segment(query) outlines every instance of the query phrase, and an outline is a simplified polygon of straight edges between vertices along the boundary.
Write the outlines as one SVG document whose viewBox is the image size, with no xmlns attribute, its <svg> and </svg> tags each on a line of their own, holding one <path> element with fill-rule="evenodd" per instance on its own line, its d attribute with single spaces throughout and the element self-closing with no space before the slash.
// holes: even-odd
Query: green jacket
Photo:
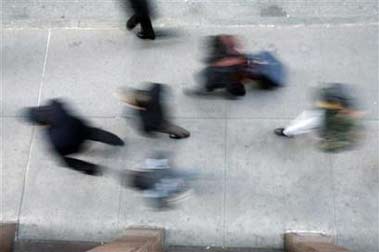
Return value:
<svg viewBox="0 0 379 252">
<path fill-rule="evenodd" d="M 337 110 L 325 110 L 325 117 L 324 124 L 321 128 L 321 135 L 320 148 L 325 151 L 330 152 L 335 152 L 350 148 L 356 143 L 358 132 L 358 125 L 357 121 L 358 120 L 347 114 L 342 113 Z"/>
</svg>

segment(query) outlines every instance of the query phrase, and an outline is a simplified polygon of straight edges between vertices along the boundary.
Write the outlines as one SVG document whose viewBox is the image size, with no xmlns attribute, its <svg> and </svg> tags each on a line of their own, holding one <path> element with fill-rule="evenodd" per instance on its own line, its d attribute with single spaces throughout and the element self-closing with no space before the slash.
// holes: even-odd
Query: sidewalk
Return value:
<svg viewBox="0 0 379 252">
<path fill-rule="evenodd" d="M 185 27 L 174 39 L 143 43 L 121 29 L 3 29 L 1 138 L 2 142 L 2 220 L 20 220 L 21 227 L 19 237 L 25 239 L 98 241 L 111 239 L 128 225 L 141 224 L 164 226 L 167 230 L 167 244 L 210 246 L 280 248 L 282 244 L 282 234 L 288 230 L 312 230 L 335 234 L 339 243 L 358 252 L 379 252 L 378 180 L 379 146 L 378 25 L 320 25 L 307 26 Z M 110 178 L 85 176 L 61 167 L 46 150 L 41 131 L 23 123 L 18 116 L 22 107 L 40 104 L 51 97 L 62 97 L 72 102 L 75 110 L 88 118 L 95 124 L 113 132 L 125 139 L 126 147 L 115 152 L 99 144 L 94 144 L 86 154 L 86 158 L 111 168 L 120 170 L 141 165 L 146 154 L 155 149 L 175 150 L 177 167 L 197 167 L 202 174 L 195 186 L 195 194 L 179 208 L 168 212 L 152 212 L 145 208 L 140 195 L 121 187 Z M 193 74 L 202 68 L 200 48 L 202 35 L 230 33 L 242 36 L 247 51 L 272 50 L 290 67 L 290 77 L 288 87 L 270 92 L 251 90 L 241 101 L 216 99 L 209 100 L 186 97 L 182 89 L 195 85 Z M 310 143 L 317 141 L 310 136 L 293 139 L 278 138 L 271 132 L 274 128 L 284 125 L 305 108 L 311 106 L 312 88 L 327 80 L 355 84 L 360 103 L 368 112 L 365 122 L 367 135 L 359 149 L 338 154 L 321 153 Z M 191 131 L 191 139 L 177 141 L 166 138 L 150 139 L 139 135 L 134 129 L 130 118 L 125 119 L 124 108 L 111 94 L 117 87 L 125 85 L 137 87 L 144 81 L 155 81 L 169 84 L 172 88 L 173 119 Z"/>
</svg>

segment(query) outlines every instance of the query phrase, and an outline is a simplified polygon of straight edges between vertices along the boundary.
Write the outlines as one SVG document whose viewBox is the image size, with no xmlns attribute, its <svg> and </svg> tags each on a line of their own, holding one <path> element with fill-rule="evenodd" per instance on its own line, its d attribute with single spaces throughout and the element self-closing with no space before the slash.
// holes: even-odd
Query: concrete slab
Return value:
<svg viewBox="0 0 379 252">
<path fill-rule="evenodd" d="M 73 108 L 99 126 L 116 133 L 126 140 L 126 147 L 118 149 L 94 143 L 82 157 L 118 171 L 141 166 L 147 154 L 156 150 L 172 150 L 175 164 L 181 170 L 194 169 L 200 171 L 200 179 L 194 184 L 195 194 L 178 208 L 167 212 L 153 212 L 145 208 L 140 194 L 121 187 L 111 174 L 98 178 L 88 177 L 61 167 L 48 151 L 39 130 L 34 142 L 21 215 L 20 238 L 35 239 L 84 240 L 100 241 L 112 239 L 118 232 L 132 224 L 146 224 L 166 227 L 168 231 L 168 244 L 216 246 L 252 246 L 282 248 L 282 233 L 289 230 L 323 231 L 337 235 L 339 244 L 360 251 L 377 252 L 378 187 L 377 166 L 378 139 L 377 112 L 377 56 L 373 53 L 377 48 L 377 26 L 357 24 L 332 25 L 326 32 L 326 25 L 305 26 L 187 27 L 176 38 L 143 43 L 124 30 L 70 30 L 52 29 L 42 95 L 44 100 L 54 97 L 63 97 L 73 102 Z M 229 101 L 218 99 L 195 99 L 183 95 L 182 89 L 196 85 L 192 75 L 202 67 L 200 46 L 203 35 L 229 33 L 241 35 L 247 51 L 269 50 L 275 52 L 290 68 L 289 86 L 272 92 L 252 91 L 241 101 Z M 320 153 L 315 146 L 316 140 L 311 136 L 288 139 L 273 136 L 272 129 L 283 125 L 311 104 L 312 89 L 322 81 L 344 81 L 358 85 L 357 94 L 368 108 L 369 141 L 356 150 L 337 154 Z M 112 95 L 115 88 L 124 85 L 138 87 L 144 79 L 166 82 L 172 87 L 171 102 L 175 122 L 191 131 L 191 139 L 176 141 L 167 137 L 149 138 L 139 135 L 132 126 L 134 120 L 121 118 L 125 109 Z M 12 189 L 10 204 L 3 210 L 6 218 L 18 218 L 14 208 L 19 204 L 21 177 L 25 169 L 32 128 L 18 123 L 13 118 L 3 118 L 2 147 L 4 151 L 2 168 L 7 179 L 3 185 Z M 20 107 L 35 104 L 40 82 L 28 90 L 30 80 L 37 77 L 34 57 L 41 54 L 40 44 L 31 30 L 18 30 L 10 47 L 20 59 L 24 50 L 33 63 L 31 68 L 21 60 L 15 60 L 28 71 L 15 72 L 23 85 L 17 90 L 5 88 L 15 93 L 14 100 L 6 100 L 11 96 L 4 92 L 5 116 L 14 116 Z M 280 9 L 268 8 L 264 15 L 280 15 Z M 214 21 L 223 16 L 216 13 Z M 320 10 L 309 3 L 309 8 Z"/>
<path fill-rule="evenodd" d="M 368 26 L 335 28 L 337 27 L 327 27 L 321 31 L 321 56 L 322 60 L 320 66 L 320 70 L 322 74 L 320 80 L 322 82 L 339 82 L 351 84 L 355 91 L 356 97 L 359 104 L 363 109 L 367 110 L 367 117 L 373 119 L 379 119 L 379 56 L 377 52 L 379 51 L 378 44 L 378 25 L 370 25 Z"/>
<path fill-rule="evenodd" d="M 379 210 L 378 196 L 379 186 L 379 158 L 378 154 L 379 144 L 379 124 L 375 122 L 366 123 L 366 135 L 361 147 L 351 151 L 332 156 L 332 163 L 334 179 L 335 202 L 336 212 L 335 212 L 337 228 L 337 243 L 353 250 L 351 251 L 364 251 L 375 252 L 379 250 L 379 244 L 378 240 L 379 234 L 379 218 L 378 214 Z"/>
<path fill-rule="evenodd" d="M 114 116 L 117 112 L 119 107 L 116 100 L 112 94 L 117 86 L 124 84 L 125 69 L 128 58 L 128 46 L 127 37 L 124 32 L 106 31 L 72 31 L 52 31 L 49 52 L 49 56 L 46 68 L 45 85 L 42 95 L 44 100 L 54 97 L 66 97 L 73 102 L 79 108 L 83 108 L 87 116 Z M 102 94 L 101 101 L 98 98 L 97 94 Z"/>
<path fill-rule="evenodd" d="M 141 43 L 122 31 L 104 31 L 90 31 L 78 31 L 52 32 L 49 61 L 47 65 L 46 86 L 43 91 L 43 98 L 65 96 L 76 102 L 78 107 L 83 109 L 86 115 L 103 116 L 121 115 L 119 103 L 114 99 L 112 94 L 117 87 L 126 85 L 134 87 L 141 87 L 141 82 L 152 81 L 167 83 L 172 87 L 170 104 L 175 117 L 222 118 L 226 117 L 237 118 L 245 117 L 262 118 L 291 118 L 312 104 L 313 88 L 319 86 L 321 81 L 336 81 L 332 76 L 323 73 L 322 55 L 328 52 L 323 53 L 320 40 L 316 38 L 323 33 L 324 27 L 278 28 L 236 28 L 188 29 L 182 30 L 174 41 L 162 41 L 155 44 L 149 42 Z M 228 102 L 221 99 L 197 99 L 183 94 L 184 89 L 197 85 L 194 75 L 203 67 L 200 60 L 203 56 L 201 49 L 203 35 L 226 32 L 243 35 L 241 40 L 248 52 L 267 50 L 275 52 L 282 61 L 287 65 L 289 72 L 288 87 L 270 92 L 251 89 L 246 99 L 236 102 Z M 377 110 L 378 94 L 375 84 L 377 80 L 375 69 L 377 60 L 375 55 L 369 56 L 369 49 L 359 64 L 362 76 L 366 65 L 369 70 L 366 82 L 358 81 L 365 87 L 373 82 L 371 89 L 362 88 L 361 98 L 364 102 L 364 107 L 370 108 L 370 119 L 379 113 Z M 360 45 L 376 35 L 377 27 L 361 31 L 363 39 L 357 38 L 354 45 Z M 324 44 L 334 35 L 343 37 L 350 33 L 350 29 L 341 28 L 325 36 Z M 96 106 L 98 91 L 103 94 L 103 106 Z M 341 52 L 340 56 L 349 57 L 349 52 L 353 58 L 352 49 Z M 86 99 L 82 98 L 82 89 L 86 89 Z M 343 70 L 347 73 L 353 64 Z M 100 51 L 101 55 L 94 54 L 95 51 Z M 299 37 L 298 41 L 292 38 Z M 101 67 L 101 72 L 97 71 Z"/>
<path fill-rule="evenodd" d="M 60 96 L 67 97 L 76 104 L 77 108 L 82 108 L 87 116 L 113 116 L 121 114 L 119 103 L 113 95 L 116 88 L 122 86 L 141 87 L 141 82 L 148 81 L 164 82 L 174 87 L 180 87 L 191 81 L 194 70 L 193 66 L 196 62 L 191 55 L 192 50 L 187 50 L 186 46 L 195 49 L 192 45 L 195 40 L 184 41 L 180 40 L 183 44 L 179 43 L 169 44 L 162 43 L 155 46 L 151 44 L 138 44 L 135 38 L 123 31 L 52 31 L 47 70 L 45 81 L 46 85 L 43 91 L 43 99 Z M 184 96 L 181 88 L 172 89 L 172 95 L 179 94 L 172 103 L 178 110 L 177 114 L 186 117 L 224 117 L 225 111 L 223 101 L 213 102 L 204 100 L 194 104 L 191 99 Z M 183 58 L 176 59 L 172 52 L 188 52 Z M 98 93 L 103 94 L 101 106 L 98 105 Z M 180 68 L 178 61 L 187 63 Z M 86 90 L 86 97 L 84 100 L 82 90 Z M 186 105 L 182 105 L 181 98 L 185 101 Z M 183 37 L 188 38 L 188 33 Z"/>
<path fill-rule="evenodd" d="M 6 30 L 2 32 L 2 69 L 3 73 L 2 78 L 2 92 L 3 97 L 2 102 L 3 106 L 2 115 L 9 116 L 17 115 L 21 107 L 36 105 L 38 100 L 39 89 L 42 78 L 43 66 L 46 52 L 48 32 L 45 30 Z"/>
<path fill-rule="evenodd" d="M 18 118 L 0 118 L 1 126 L 1 141 L 2 145 L 1 150 L 1 180 L 1 222 L 13 222 L 18 221 L 19 209 L 22 197 L 23 191 L 25 171 L 26 171 L 29 155 L 29 151 L 32 138 L 32 128 L 28 125 L 23 124 Z"/>
<path fill-rule="evenodd" d="M 287 122 L 278 120 L 261 120 L 236 119 L 228 121 L 227 148 L 227 164 L 226 223 L 226 246 L 241 246 L 281 248 L 283 244 L 281 234 L 288 230 L 297 230 L 305 228 L 315 230 L 329 232 L 335 230 L 333 218 L 333 199 L 330 193 L 332 182 L 329 163 L 327 157 L 313 146 L 314 141 L 308 137 L 293 139 L 287 139 L 279 138 L 272 133 L 273 129 Z M 312 195 L 311 199 L 308 195 Z"/>
<path fill-rule="evenodd" d="M 248 2 L 241 0 L 214 1 L 210 0 L 202 1 L 192 0 L 188 1 L 178 0 L 163 0 L 156 3 L 159 14 L 158 23 L 168 25 L 172 24 L 179 25 L 231 25 L 273 23 L 292 23 L 364 22 L 377 21 L 378 5 L 376 1 L 347 1 L 340 0 L 331 2 L 325 1 L 320 1 L 316 3 L 304 1 L 285 1 L 279 0 L 267 2 L 263 1 Z M 85 25 L 91 27 L 104 25 L 119 25 L 125 21 L 121 6 L 124 1 L 114 0 L 110 1 L 98 0 L 81 1 L 71 0 L 63 4 L 57 1 L 41 2 L 33 1 L 26 6 L 19 2 L 5 1 L 4 24 L 23 26 L 34 25 L 72 26 L 76 27 Z"/>
<path fill-rule="evenodd" d="M 47 152 L 47 147 L 43 140 L 43 131 L 38 131 L 32 152 L 32 158 L 26 182 L 26 186 L 24 200 L 22 206 L 20 219 L 22 224 L 19 231 L 19 239 L 26 239 L 62 240 L 81 241 L 102 241 L 111 239 L 118 233 L 118 215 L 120 191 L 119 185 L 112 180 L 101 177 L 93 177 L 84 175 L 61 166 L 56 158 Z M 107 159 L 100 164 L 107 166 Z"/>
</svg>

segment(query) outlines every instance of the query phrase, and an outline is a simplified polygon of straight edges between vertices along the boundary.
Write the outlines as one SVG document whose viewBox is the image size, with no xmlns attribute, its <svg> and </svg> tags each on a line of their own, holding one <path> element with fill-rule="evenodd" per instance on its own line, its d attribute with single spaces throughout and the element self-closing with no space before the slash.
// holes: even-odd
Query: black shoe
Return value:
<svg viewBox="0 0 379 252">
<path fill-rule="evenodd" d="M 139 23 L 137 18 L 135 15 L 133 16 L 127 21 L 126 26 L 127 29 L 130 30 L 134 29 L 138 24 Z"/>
<path fill-rule="evenodd" d="M 274 131 L 275 134 L 279 136 L 288 137 L 290 136 L 285 135 L 284 132 L 284 128 L 276 128 Z"/>
<path fill-rule="evenodd" d="M 99 167 L 97 166 L 92 169 L 88 169 L 81 172 L 85 174 L 87 175 L 94 176 L 99 176 L 103 175 L 102 169 Z"/>
<path fill-rule="evenodd" d="M 155 39 L 155 35 L 154 33 L 150 33 L 139 32 L 137 33 L 137 37 L 139 37 L 141 39 L 148 39 L 153 40 Z"/>
</svg>

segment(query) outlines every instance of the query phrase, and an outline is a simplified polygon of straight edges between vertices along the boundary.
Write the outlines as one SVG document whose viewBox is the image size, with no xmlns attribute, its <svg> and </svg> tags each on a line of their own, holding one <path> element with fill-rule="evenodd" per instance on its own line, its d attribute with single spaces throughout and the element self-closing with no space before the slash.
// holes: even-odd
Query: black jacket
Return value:
<svg viewBox="0 0 379 252">
<path fill-rule="evenodd" d="M 154 83 L 150 89 L 147 93 L 150 99 L 148 103 L 143 106 L 144 110 L 139 110 L 138 113 L 139 114 L 143 130 L 148 133 L 159 129 L 165 121 L 165 111 L 164 107 L 161 102 L 161 97 L 164 89 L 162 85 Z"/>
</svg>

